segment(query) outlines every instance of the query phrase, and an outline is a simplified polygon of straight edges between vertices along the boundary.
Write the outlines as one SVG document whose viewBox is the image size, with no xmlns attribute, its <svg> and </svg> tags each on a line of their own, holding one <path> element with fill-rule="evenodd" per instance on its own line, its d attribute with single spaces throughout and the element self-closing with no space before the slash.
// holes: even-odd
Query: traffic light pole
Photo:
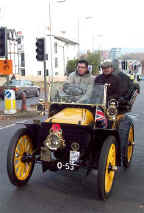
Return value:
<svg viewBox="0 0 144 213">
<path fill-rule="evenodd" d="M 47 73 L 46 66 L 46 58 L 45 58 L 43 63 L 44 67 L 44 91 L 45 101 L 46 104 L 47 100 L 47 79 L 46 78 L 47 74 L 46 71 Z"/>
<path fill-rule="evenodd" d="M 8 60 L 8 36 L 7 38 L 8 34 L 8 29 L 6 27 L 5 32 L 5 40 L 6 38 L 5 46 L 5 50 L 6 52 L 5 51 L 6 56 L 6 60 Z M 7 85 L 8 87 L 8 83 L 10 79 L 9 80 L 9 75 L 6 76 Z"/>
</svg>

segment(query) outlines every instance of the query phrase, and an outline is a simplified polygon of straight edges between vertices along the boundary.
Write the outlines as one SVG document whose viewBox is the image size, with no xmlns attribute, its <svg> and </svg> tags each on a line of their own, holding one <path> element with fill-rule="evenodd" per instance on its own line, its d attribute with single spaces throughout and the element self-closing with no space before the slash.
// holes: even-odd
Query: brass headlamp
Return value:
<svg viewBox="0 0 144 213">
<path fill-rule="evenodd" d="M 115 99 L 111 99 L 113 100 L 110 100 L 109 105 L 108 103 L 107 115 L 110 121 L 111 120 L 115 120 L 116 118 L 117 113 L 118 115 L 117 105 L 118 107 L 118 103 Z"/>
<path fill-rule="evenodd" d="M 50 134 L 49 134 L 44 142 L 44 144 L 48 149 L 52 151 L 56 151 L 61 148 L 64 148 L 65 146 L 65 142 L 62 136 L 62 130 L 56 131 L 52 131 L 54 130 L 50 129 Z"/>
</svg>

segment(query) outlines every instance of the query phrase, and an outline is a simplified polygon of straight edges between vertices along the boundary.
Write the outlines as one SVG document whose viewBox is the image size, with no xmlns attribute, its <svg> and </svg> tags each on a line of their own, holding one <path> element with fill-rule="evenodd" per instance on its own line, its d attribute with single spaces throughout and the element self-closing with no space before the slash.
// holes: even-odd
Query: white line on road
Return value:
<svg viewBox="0 0 144 213">
<path fill-rule="evenodd" d="M 17 124 L 23 124 L 29 120 L 22 120 L 22 121 L 11 124 L 3 127 L 0 127 L 0 130 L 6 129 L 14 126 Z"/>
<path fill-rule="evenodd" d="M 9 125 L 8 125 L 4 127 L 0 127 L 0 131 L 1 130 L 12 127 L 16 125 L 16 123 L 13 124 Z"/>
</svg>

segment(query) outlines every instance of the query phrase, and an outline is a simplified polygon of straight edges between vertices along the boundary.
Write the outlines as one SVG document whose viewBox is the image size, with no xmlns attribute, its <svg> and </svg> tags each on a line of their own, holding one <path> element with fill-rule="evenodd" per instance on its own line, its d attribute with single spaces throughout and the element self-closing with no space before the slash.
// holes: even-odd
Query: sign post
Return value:
<svg viewBox="0 0 144 213">
<path fill-rule="evenodd" d="M 16 91 L 7 89 L 6 91 L 5 89 L 4 96 L 4 100 L 5 108 L 4 113 L 7 114 L 15 114 L 16 112 L 16 103 L 15 92 Z"/>
</svg>

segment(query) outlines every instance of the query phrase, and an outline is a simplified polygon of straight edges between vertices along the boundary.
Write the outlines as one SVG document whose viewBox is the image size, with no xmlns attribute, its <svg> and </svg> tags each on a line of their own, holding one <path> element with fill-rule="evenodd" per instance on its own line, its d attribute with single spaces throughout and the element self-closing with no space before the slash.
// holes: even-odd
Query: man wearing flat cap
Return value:
<svg viewBox="0 0 144 213">
<path fill-rule="evenodd" d="M 102 70 L 102 74 L 96 77 L 95 81 L 96 85 L 98 83 L 103 84 L 107 84 L 105 83 L 109 84 L 107 94 L 108 92 L 108 98 L 118 98 L 120 94 L 119 90 L 120 88 L 120 78 L 117 76 L 113 75 L 113 65 L 111 60 L 105 60 L 102 64 L 101 66 Z"/>
</svg>

